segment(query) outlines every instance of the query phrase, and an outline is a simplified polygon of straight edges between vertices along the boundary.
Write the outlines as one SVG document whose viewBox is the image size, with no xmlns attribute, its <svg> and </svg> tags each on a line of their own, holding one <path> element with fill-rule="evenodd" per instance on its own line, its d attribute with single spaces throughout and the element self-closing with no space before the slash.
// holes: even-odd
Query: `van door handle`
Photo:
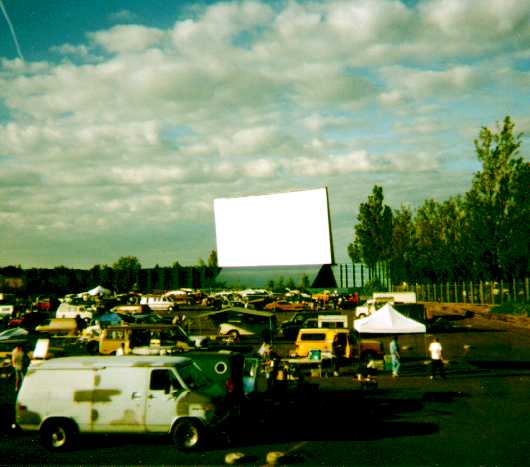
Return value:
<svg viewBox="0 0 530 467">
<path fill-rule="evenodd" d="M 142 395 L 136 392 L 133 392 L 131 395 L 131 399 L 141 399 Z"/>
</svg>

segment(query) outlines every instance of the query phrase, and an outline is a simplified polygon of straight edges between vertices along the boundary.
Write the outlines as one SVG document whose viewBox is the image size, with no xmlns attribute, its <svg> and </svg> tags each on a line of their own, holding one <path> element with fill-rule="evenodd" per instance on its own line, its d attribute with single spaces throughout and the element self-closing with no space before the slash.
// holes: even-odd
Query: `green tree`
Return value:
<svg viewBox="0 0 530 467">
<path fill-rule="evenodd" d="M 361 203 L 358 216 L 357 218 L 358 222 L 355 226 L 355 237 L 351 247 L 349 249 L 349 254 L 355 257 L 359 255 L 372 272 L 379 261 L 385 261 L 390 258 L 392 235 L 392 211 L 390 207 L 383 204 L 384 201 L 383 188 L 376 185 L 365 203 Z"/>
<path fill-rule="evenodd" d="M 469 235 L 469 246 L 472 250 L 474 261 L 474 276 L 481 277 L 510 278 L 528 273 L 528 267 L 530 228 L 530 192 L 529 188 L 530 172 L 529 165 L 521 157 L 517 157 L 522 143 L 522 134 L 514 134 L 515 125 L 508 115 L 501 125 L 497 124 L 496 131 L 483 127 L 474 143 L 478 159 L 482 164 L 482 169 L 474 175 L 471 189 L 466 195 Z"/>
<path fill-rule="evenodd" d="M 304 290 L 308 289 L 310 286 L 310 280 L 307 274 L 303 274 L 302 278 L 301 279 L 301 289 Z"/>
<path fill-rule="evenodd" d="M 218 266 L 218 259 L 217 252 L 216 250 L 212 250 L 209 255 L 207 265 L 211 268 L 217 268 Z"/>
<path fill-rule="evenodd" d="M 137 257 L 133 256 L 125 256 L 119 258 L 112 266 L 114 273 L 114 286 L 117 291 L 124 292 L 132 290 L 133 286 L 139 282 L 139 278 L 141 267 L 141 265 Z"/>
<path fill-rule="evenodd" d="M 415 273 L 416 238 L 412 211 L 410 207 L 403 206 L 393 213 L 392 234 L 392 247 L 390 255 L 390 264 L 392 280 L 394 284 L 410 280 L 414 277 Z"/>
</svg>

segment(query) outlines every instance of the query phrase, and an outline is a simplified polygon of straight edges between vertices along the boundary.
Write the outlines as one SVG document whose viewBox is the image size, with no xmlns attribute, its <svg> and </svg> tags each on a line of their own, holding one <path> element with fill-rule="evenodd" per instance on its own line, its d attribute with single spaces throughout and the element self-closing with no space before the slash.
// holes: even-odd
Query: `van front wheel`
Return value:
<svg viewBox="0 0 530 467">
<path fill-rule="evenodd" d="M 203 434 L 204 430 L 200 422 L 190 419 L 182 419 L 184 420 L 177 421 L 172 430 L 172 437 L 177 449 L 184 451 L 189 451 L 198 449 L 201 445 L 203 441 Z"/>
<path fill-rule="evenodd" d="M 67 420 L 50 420 L 41 427 L 40 434 L 42 444 L 48 449 L 52 451 L 63 451 L 68 449 L 72 446 L 75 436 L 75 430 L 73 424 Z"/>
</svg>

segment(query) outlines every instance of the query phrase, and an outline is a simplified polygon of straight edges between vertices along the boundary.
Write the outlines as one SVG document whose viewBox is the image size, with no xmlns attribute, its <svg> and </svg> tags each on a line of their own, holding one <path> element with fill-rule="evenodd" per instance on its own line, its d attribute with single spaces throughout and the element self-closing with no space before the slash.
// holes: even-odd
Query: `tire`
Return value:
<svg viewBox="0 0 530 467">
<path fill-rule="evenodd" d="M 238 340 L 239 338 L 239 332 L 236 330 L 232 330 L 227 333 L 228 337 L 229 337 L 234 340 Z"/>
<path fill-rule="evenodd" d="M 40 436 L 42 444 L 50 451 L 64 451 L 69 449 L 73 445 L 77 432 L 73 423 L 65 419 L 57 419 L 48 421 L 40 428 Z"/>
<path fill-rule="evenodd" d="M 196 450 L 203 445 L 204 429 L 201 423 L 193 419 L 188 419 L 178 420 L 173 427 L 171 434 L 174 443 L 179 451 L 191 451 Z"/>
<path fill-rule="evenodd" d="M 99 352 L 99 343 L 96 341 L 89 341 L 86 346 L 86 348 L 87 352 L 91 355 L 97 355 Z"/>
</svg>

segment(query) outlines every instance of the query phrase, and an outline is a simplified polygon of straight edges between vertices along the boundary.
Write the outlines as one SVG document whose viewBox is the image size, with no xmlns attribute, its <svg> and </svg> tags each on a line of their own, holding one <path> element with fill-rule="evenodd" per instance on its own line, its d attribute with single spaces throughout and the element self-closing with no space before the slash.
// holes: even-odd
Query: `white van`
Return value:
<svg viewBox="0 0 530 467">
<path fill-rule="evenodd" d="M 70 447 L 79 433 L 170 433 L 178 448 L 184 450 L 195 449 L 202 444 L 206 429 L 221 421 L 211 397 L 207 395 L 211 383 L 196 364 L 189 358 L 165 356 L 140 356 L 100 357 L 79 356 L 59 358 L 38 362 L 32 362 L 23 381 L 16 403 L 16 424 L 23 430 L 40 432 L 42 442 L 49 450 L 64 450 Z"/>
<path fill-rule="evenodd" d="M 94 313 L 95 309 L 90 305 L 76 305 L 66 302 L 62 302 L 59 306 L 56 312 L 56 318 L 76 318 L 76 316 L 80 316 L 80 318 L 84 320 L 89 321 L 94 317 Z"/>
<path fill-rule="evenodd" d="M 171 296 L 153 295 L 143 295 L 140 300 L 140 304 L 149 306 L 150 309 L 154 311 L 170 312 L 178 309 L 178 305 Z"/>
</svg>

